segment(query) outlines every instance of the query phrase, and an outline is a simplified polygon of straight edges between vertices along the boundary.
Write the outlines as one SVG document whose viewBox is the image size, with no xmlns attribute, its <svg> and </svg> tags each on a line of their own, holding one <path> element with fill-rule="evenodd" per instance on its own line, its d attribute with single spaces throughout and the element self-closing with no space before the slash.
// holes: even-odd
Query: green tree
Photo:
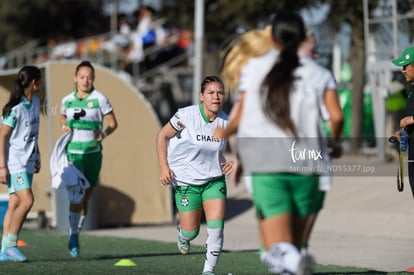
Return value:
<svg viewBox="0 0 414 275">
<path fill-rule="evenodd" d="M 361 146 L 360 139 L 362 131 L 363 105 L 363 90 L 365 82 L 365 50 L 363 12 L 363 0 L 351 0 L 347 1 L 339 0 L 325 0 L 283 1 L 274 1 L 258 0 L 254 1 L 246 0 L 235 1 L 227 0 L 206 0 L 205 17 L 205 37 L 210 49 L 217 50 L 220 44 L 227 39 L 232 34 L 236 33 L 238 27 L 242 27 L 246 29 L 258 28 L 258 24 L 267 24 L 272 14 L 282 9 L 298 10 L 323 4 L 329 4 L 331 8 L 325 23 L 330 25 L 335 31 L 339 31 L 341 24 L 347 23 L 351 28 L 351 42 L 349 54 L 349 62 L 353 72 L 352 85 L 352 91 L 351 118 L 346 118 L 351 120 L 351 137 L 357 137 L 351 139 L 351 152 L 357 152 Z M 194 23 L 193 15 L 194 7 L 194 0 L 185 0 L 176 5 L 170 1 L 171 6 L 167 7 L 169 17 L 179 19 L 181 24 L 191 29 Z M 378 5 L 378 1 L 372 0 L 369 7 L 372 9 Z M 210 62 L 219 58 L 217 58 L 205 58 Z"/>
<path fill-rule="evenodd" d="M 363 1 L 361 0 L 344 1 L 338 0 L 327 0 L 331 8 L 327 20 L 335 30 L 339 30 L 341 24 L 346 23 L 351 26 L 351 38 L 348 62 L 352 70 L 352 83 L 351 118 L 344 118 L 347 119 L 351 119 L 351 127 L 350 131 L 351 141 L 351 152 L 354 153 L 358 150 L 361 144 L 359 138 L 362 132 L 363 102 L 363 89 L 365 81 L 364 75 L 365 73 L 365 46 L 364 37 L 363 14 Z"/>
<path fill-rule="evenodd" d="M 347 119 L 351 119 L 351 124 L 350 135 L 351 137 L 350 146 L 351 144 L 350 153 L 357 153 L 361 146 L 361 142 L 363 115 L 363 91 L 366 81 L 365 77 L 366 59 L 365 47 L 364 30 L 363 0 L 357 0 L 346 1 L 336 0 L 325 0 L 331 7 L 329 14 L 326 20 L 335 30 L 339 30 L 340 26 L 345 23 L 351 27 L 350 47 L 348 61 L 352 70 L 352 88 L 351 111 L 351 118 L 344 118 Z M 376 8 L 379 4 L 377 0 L 372 0 L 368 2 L 369 4 L 369 10 Z"/>
<path fill-rule="evenodd" d="M 262 0 L 205 0 L 205 39 L 210 43 L 220 44 L 232 34 L 236 33 L 238 28 L 251 29 L 256 28 L 262 24 L 268 24 L 272 15 L 279 10 L 288 9 L 297 11 L 303 8 L 313 6 L 320 4 L 323 0 L 274 1 Z M 193 29 L 194 23 L 194 0 L 182 0 L 178 1 L 167 1 L 163 5 L 163 16 L 169 19 L 170 21 L 179 23 L 180 25 L 189 29 Z"/>
<path fill-rule="evenodd" d="M 239 29 L 249 30 L 263 26 L 270 23 L 271 16 L 279 10 L 285 9 L 298 11 L 303 8 L 315 6 L 323 2 L 323 0 L 301 0 L 295 1 L 281 0 L 277 1 L 259 0 L 205 0 L 205 19 L 204 23 L 205 55 L 205 59 L 204 69 L 205 73 L 217 73 L 219 65 L 219 51 L 221 46 L 238 32 Z M 194 8 L 195 0 L 181 0 L 179 1 L 166 1 L 163 5 L 163 16 L 169 21 L 178 23 L 182 27 L 193 30 L 194 24 Z"/>
<path fill-rule="evenodd" d="M 295 1 L 281 0 L 277 1 L 259 0 L 205 0 L 205 38 L 206 52 L 212 56 L 205 59 L 206 61 L 219 60 L 218 53 L 221 44 L 233 34 L 237 33 L 238 28 L 250 29 L 262 26 L 269 23 L 270 16 L 281 9 L 299 10 L 303 8 L 315 6 L 324 3 L 328 3 L 331 9 L 326 22 L 338 30 L 340 25 L 345 22 L 352 27 L 349 60 L 353 73 L 352 86 L 351 137 L 360 137 L 362 132 L 363 98 L 363 89 L 365 82 L 365 45 L 363 29 L 363 0 L 299 0 Z M 34 39 L 44 40 L 53 35 L 69 32 L 75 37 L 80 37 L 88 33 L 94 34 L 98 32 L 96 25 L 108 26 L 105 32 L 109 30 L 109 22 L 106 22 L 101 13 L 103 0 L 39 0 L 35 1 L 19 0 L 1 0 L 0 5 L 0 53 L 4 53 L 22 45 Z M 171 0 L 162 2 L 163 11 L 161 15 L 170 21 L 192 30 L 194 25 L 194 6 L 195 0 Z M 360 148 L 359 138 L 352 139 L 351 150 L 355 152 Z M 371 10 L 378 6 L 379 0 L 369 0 Z M 210 65 L 211 70 L 218 69 L 218 63 Z M 398 0 L 402 3 L 410 1 Z"/>
</svg>

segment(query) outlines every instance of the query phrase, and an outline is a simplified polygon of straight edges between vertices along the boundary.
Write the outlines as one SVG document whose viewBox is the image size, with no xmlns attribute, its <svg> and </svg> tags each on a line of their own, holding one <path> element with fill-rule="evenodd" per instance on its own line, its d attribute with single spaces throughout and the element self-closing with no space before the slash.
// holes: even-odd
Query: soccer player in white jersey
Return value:
<svg viewBox="0 0 414 275">
<path fill-rule="evenodd" d="M 321 67 L 325 72 L 328 77 L 323 77 L 326 82 L 323 102 L 320 104 L 321 108 L 322 119 L 327 122 L 330 129 L 330 133 L 328 145 L 331 152 L 325 152 L 324 158 L 327 166 L 331 166 L 332 162 L 331 158 L 339 158 L 342 153 L 342 147 L 339 141 L 341 137 L 344 121 L 344 115 L 338 98 L 336 81 L 332 73 L 328 70 Z M 332 177 L 331 173 L 327 173 L 319 178 L 319 184 L 318 201 L 314 210 L 309 219 L 305 229 L 301 249 L 302 253 L 308 253 L 308 245 L 313 227 L 319 212 L 323 207 L 326 191 L 330 190 L 332 185 Z M 315 60 L 319 58 L 319 54 L 316 50 L 317 46 L 315 34 L 310 29 L 306 29 L 306 37 L 305 41 L 301 43 L 298 52 L 301 58 L 311 58 Z"/>
<path fill-rule="evenodd" d="M 5 104 L 2 110 L 2 122 L 0 130 L 0 184 L 7 184 L 9 196 L 8 208 L 4 217 L 0 261 L 8 261 L 23 262 L 27 261 L 27 257 L 18 249 L 17 242 L 20 231 L 25 219 L 33 204 L 34 200 L 32 189 L 32 184 L 33 174 L 39 171 L 40 167 L 38 164 L 39 157 L 38 144 L 39 116 L 40 108 L 39 99 L 34 94 L 39 91 L 41 83 L 41 72 L 36 66 L 24 66 L 18 73 L 17 78 L 14 83 L 14 88 L 11 93 L 9 101 Z"/>
<path fill-rule="evenodd" d="M 197 237 L 199 233 L 201 216 L 204 208 L 207 224 L 206 257 L 202 274 L 214 274 L 214 269 L 218 262 L 223 245 L 223 235 L 225 211 L 225 203 L 227 195 L 225 176 L 231 172 L 232 163 L 226 161 L 223 155 L 227 143 L 226 139 L 217 139 L 212 136 L 213 132 L 216 127 L 226 128 L 228 123 L 227 116 L 221 109 L 224 101 L 224 86 L 220 78 L 213 76 L 206 76 L 202 82 L 199 95 L 201 103 L 183 108 L 178 110 L 166 125 L 158 133 L 156 146 L 160 167 L 160 180 L 163 185 L 168 185 L 172 183 L 175 188 L 175 200 L 179 215 L 178 238 L 177 244 L 179 251 L 183 254 L 188 254 L 190 246 L 190 241 Z"/>
<path fill-rule="evenodd" d="M 325 144 L 320 126 L 321 114 L 321 106 L 325 92 L 328 75 L 311 58 L 300 58 L 297 53 L 298 47 L 306 37 L 302 18 L 296 13 L 281 10 L 273 17 L 271 37 L 274 47 L 264 55 L 250 59 L 241 72 L 239 88 L 240 99 L 237 110 L 227 129 L 216 129 L 214 136 L 218 138 L 226 137 L 237 130 L 238 142 L 238 151 L 244 168 L 252 177 L 253 200 L 255 205 L 261 238 L 267 251 L 261 254 L 261 259 L 270 272 L 288 274 L 312 274 L 312 258 L 308 255 L 301 256 L 299 252 L 306 224 L 317 205 L 319 178 L 325 164 L 322 151 Z M 318 155 L 312 154 L 302 158 L 304 149 Z"/>
<path fill-rule="evenodd" d="M 242 91 L 245 87 L 245 78 L 250 76 L 241 76 L 241 71 L 251 58 L 257 57 L 274 51 L 273 43 L 271 37 L 271 28 L 269 26 L 263 29 L 258 29 L 247 32 L 241 35 L 232 43 L 223 49 L 223 65 L 221 69 L 221 73 L 225 84 L 230 92 Z M 319 74 L 320 78 L 318 81 L 326 81 L 326 88 L 324 93 L 323 102 L 320 103 L 321 111 L 323 119 L 329 121 L 331 133 L 329 143 L 329 145 L 333 145 L 330 151 L 333 157 L 340 157 L 341 148 L 338 143 L 341 134 L 343 123 L 343 113 L 339 103 L 336 88 L 336 83 L 331 72 L 321 67 L 319 69 L 324 70 L 329 77 Z M 325 191 L 329 189 L 331 184 L 331 177 L 323 175 L 320 179 L 320 189 L 324 190 L 319 192 L 319 202 L 312 217 L 309 221 L 309 225 L 304 233 L 302 251 L 306 251 L 307 246 L 313 224 L 315 220 L 317 212 L 322 208 Z M 313 33 L 307 30 L 307 38 L 301 45 L 298 50 L 300 58 L 318 58 L 316 47 L 316 39 Z M 233 117 L 237 112 L 237 110 L 240 102 L 236 101 L 233 106 L 229 119 L 231 125 L 224 131 L 229 132 L 235 132 L 234 126 L 238 126 L 233 122 Z M 252 194 L 251 177 L 245 170 L 243 180 L 248 191 Z M 264 253 L 263 237 L 259 236 L 260 242 L 259 251 Z M 328 164 L 331 163 L 326 151 L 325 157 Z M 241 175 L 241 168 L 236 175 Z M 239 182 L 236 176 L 236 184 Z M 216 133 L 220 133 L 220 128 Z"/>
<path fill-rule="evenodd" d="M 97 183 L 102 164 L 102 150 L 101 141 L 117 129 L 117 121 L 112 106 L 107 98 L 94 87 L 95 73 L 94 66 L 88 61 L 83 61 L 76 66 L 74 81 L 76 85 L 76 89 L 62 99 L 61 110 L 61 123 L 63 131 L 73 131 L 72 139 L 67 146 L 67 157 L 85 176 L 90 184 L 90 188 L 87 189 L 80 204 L 70 202 L 69 211 L 69 240 L 68 247 L 72 257 L 80 257 L 79 234 L 88 212 L 88 206 L 89 200 Z M 103 130 L 103 125 L 104 119 L 107 125 Z"/>
</svg>

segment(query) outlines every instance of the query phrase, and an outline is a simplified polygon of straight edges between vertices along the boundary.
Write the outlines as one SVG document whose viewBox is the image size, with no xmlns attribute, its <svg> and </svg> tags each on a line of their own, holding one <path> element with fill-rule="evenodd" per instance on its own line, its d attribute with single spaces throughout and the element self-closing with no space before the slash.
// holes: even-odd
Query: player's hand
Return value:
<svg viewBox="0 0 414 275">
<path fill-rule="evenodd" d="M 339 146 L 331 147 L 330 154 L 331 158 L 340 158 L 342 156 L 343 152 L 342 146 L 340 144 Z"/>
<path fill-rule="evenodd" d="M 409 125 L 414 124 L 414 117 L 412 116 L 407 116 L 403 118 L 400 121 L 400 126 L 401 128 L 405 128 Z"/>
<path fill-rule="evenodd" d="M 238 159 L 237 158 L 235 166 L 235 170 L 234 174 L 233 181 L 236 186 L 240 183 L 241 177 L 243 173 L 243 166 L 240 160 Z"/>
<path fill-rule="evenodd" d="M 343 150 L 342 146 L 340 142 L 336 141 L 329 140 L 328 142 L 328 146 L 329 154 L 331 158 L 339 158 L 342 156 Z"/>
<path fill-rule="evenodd" d="M 396 131 L 394 135 L 397 139 L 397 140 L 399 144 L 401 140 L 400 138 L 401 134 L 400 131 Z"/>
<path fill-rule="evenodd" d="M 65 133 L 71 131 L 71 128 L 66 125 L 62 125 L 62 131 Z"/>
<path fill-rule="evenodd" d="M 100 130 L 94 130 L 94 136 L 97 141 L 102 142 L 102 141 L 105 137 L 102 131 Z"/>
<path fill-rule="evenodd" d="M 172 180 L 174 175 L 172 170 L 168 167 L 162 167 L 160 171 L 160 180 L 162 185 L 167 185 L 171 184 Z"/>
<path fill-rule="evenodd" d="M 222 170 L 224 174 L 225 175 L 229 175 L 232 171 L 233 163 L 231 162 L 224 162 L 226 163 L 222 163 L 220 164 L 222 168 Z"/>
<path fill-rule="evenodd" d="M 41 162 L 40 155 L 38 155 L 35 160 L 34 171 L 34 173 L 39 173 L 41 168 Z"/>
<path fill-rule="evenodd" d="M 7 184 L 7 180 L 8 178 L 9 172 L 7 168 L 8 167 L 2 167 L 4 168 L 0 168 L 0 184 Z"/>
</svg>

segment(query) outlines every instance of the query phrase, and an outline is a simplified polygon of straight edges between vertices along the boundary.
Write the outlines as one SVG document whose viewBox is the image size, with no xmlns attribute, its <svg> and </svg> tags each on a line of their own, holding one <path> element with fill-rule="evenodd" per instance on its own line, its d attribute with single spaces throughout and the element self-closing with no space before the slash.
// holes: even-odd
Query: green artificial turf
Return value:
<svg viewBox="0 0 414 275">
<path fill-rule="evenodd" d="M 38 229 L 23 229 L 20 235 L 20 239 L 26 242 L 27 246 L 21 247 L 21 251 L 28 257 L 29 263 L 0 262 L 0 274 L 24 274 L 29 275 L 40 274 L 44 275 L 53 274 L 80 274 L 84 275 L 97 274 L 178 274 L 182 275 L 189 274 L 201 274 L 205 256 L 203 246 L 192 246 L 189 255 L 180 255 L 175 243 L 167 243 L 155 241 L 109 237 L 100 237 L 85 235 L 80 235 L 81 257 L 76 259 L 70 258 L 67 246 L 67 235 L 51 229 L 42 230 Z M 257 253 L 250 251 L 224 251 L 216 270 L 216 274 L 230 275 L 249 274 L 269 274 L 260 261 Z M 405 274 L 403 273 L 389 273 L 349 267 L 329 266 L 316 265 L 315 274 Z M 122 260 L 128 260 L 136 266 L 116 266 L 115 264 Z"/>
</svg>

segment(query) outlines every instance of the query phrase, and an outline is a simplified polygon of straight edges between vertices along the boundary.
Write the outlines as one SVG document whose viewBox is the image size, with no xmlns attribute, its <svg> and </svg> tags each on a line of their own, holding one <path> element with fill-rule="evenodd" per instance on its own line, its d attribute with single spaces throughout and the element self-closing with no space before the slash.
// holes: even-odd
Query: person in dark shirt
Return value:
<svg viewBox="0 0 414 275">
<path fill-rule="evenodd" d="M 414 159 L 414 110 L 414 69 L 414 47 L 407 47 L 403 52 L 400 57 L 392 61 L 393 64 L 397 66 L 402 67 L 402 73 L 404 74 L 406 82 L 409 83 L 408 91 L 407 96 L 407 104 L 405 112 L 405 116 L 400 120 L 400 127 L 404 129 L 407 133 L 409 138 L 408 145 L 408 166 L 409 180 L 413 196 L 414 198 L 414 162 L 410 162 Z M 400 140 L 400 130 L 395 133 L 396 137 Z"/>
</svg>

